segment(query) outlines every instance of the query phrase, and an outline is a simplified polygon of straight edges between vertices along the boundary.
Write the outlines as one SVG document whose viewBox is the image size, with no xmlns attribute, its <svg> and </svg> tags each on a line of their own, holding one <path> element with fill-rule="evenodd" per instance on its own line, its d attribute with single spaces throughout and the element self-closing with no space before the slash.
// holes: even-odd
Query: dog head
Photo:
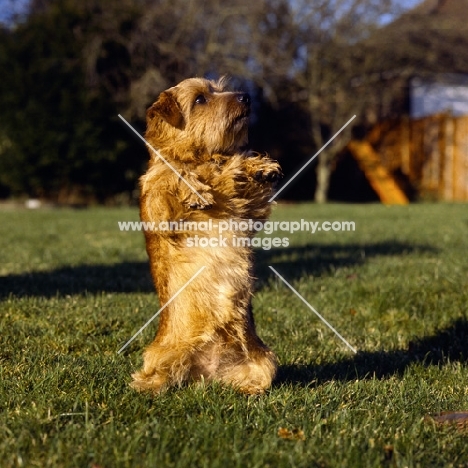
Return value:
<svg viewBox="0 0 468 468">
<path fill-rule="evenodd" d="M 233 154 L 246 144 L 248 139 L 248 119 L 250 112 L 250 97 L 247 93 L 227 91 L 226 87 L 227 83 L 223 78 L 217 81 L 213 81 L 200 78 L 190 78 L 161 93 L 157 100 L 147 111 L 147 139 L 160 150 L 169 150 L 175 156 L 183 159 L 193 155 L 211 155 L 215 153 Z"/>
</svg>

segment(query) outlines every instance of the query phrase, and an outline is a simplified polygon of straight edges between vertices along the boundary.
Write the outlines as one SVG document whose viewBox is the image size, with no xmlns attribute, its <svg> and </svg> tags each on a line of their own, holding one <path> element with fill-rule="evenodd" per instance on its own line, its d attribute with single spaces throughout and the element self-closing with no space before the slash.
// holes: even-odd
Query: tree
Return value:
<svg viewBox="0 0 468 468">
<path fill-rule="evenodd" d="M 468 74 L 468 37 L 466 31 L 466 23 L 468 19 L 468 0 L 447 0 L 435 2 L 426 0 L 413 9 L 401 15 L 394 21 L 382 27 L 363 41 L 363 45 L 366 49 L 368 56 L 373 58 L 369 74 L 373 77 L 372 88 L 380 118 L 396 117 L 407 111 L 407 95 L 408 79 L 418 76 L 423 78 L 427 75 L 433 80 L 446 74 Z"/>
<path fill-rule="evenodd" d="M 333 136 L 356 114 L 357 118 L 355 123 L 361 120 L 368 104 L 369 78 L 368 71 L 372 61 L 366 50 L 361 44 L 363 40 L 377 28 L 381 18 L 392 11 L 392 5 L 388 2 L 372 0 L 332 0 L 317 2 L 295 2 L 295 23 L 300 39 L 300 55 L 302 59 L 298 63 L 294 75 L 310 117 L 310 132 L 316 148 L 320 149 Z M 322 203 L 326 201 L 330 177 L 337 154 L 341 152 L 351 137 L 353 125 L 348 125 L 341 132 L 318 156 L 315 202 Z M 360 86 L 355 86 L 357 77 L 360 81 Z"/>
<path fill-rule="evenodd" d="M 253 2 L 246 0 L 237 0 L 226 3 L 219 0 L 165 0 L 153 1 L 145 0 L 143 13 L 125 44 L 131 59 L 130 91 L 131 99 L 127 113 L 129 117 L 143 118 L 145 109 L 155 98 L 159 92 L 190 76 L 208 76 L 215 77 L 225 74 L 246 76 L 254 31 L 257 26 L 255 22 L 263 8 L 262 2 Z"/>
<path fill-rule="evenodd" d="M 122 133 L 115 101 L 102 82 L 93 86 L 88 82 L 83 62 L 83 52 L 91 34 L 90 30 L 92 11 L 77 7 L 77 1 L 50 1 L 33 10 L 27 19 L 10 29 L 2 29 L 0 46 L 0 70 L 3 79 L 0 84 L 0 121 L 5 140 L 9 143 L 0 154 L 0 182 L 14 194 L 27 194 L 31 196 L 66 202 L 72 199 L 104 201 L 110 194 L 131 189 L 134 185 L 136 176 L 128 176 L 137 159 L 131 153 L 133 140 L 117 136 Z"/>
<path fill-rule="evenodd" d="M 264 0 L 257 3 L 258 8 L 252 18 L 257 27 L 250 27 L 250 44 L 244 63 L 248 64 L 243 72 L 264 91 L 263 96 L 270 101 L 274 109 L 289 112 L 292 108 L 297 116 L 296 133 L 302 133 L 305 126 L 310 142 L 310 157 L 326 143 L 353 115 L 357 116 L 356 122 L 362 121 L 368 105 L 369 87 L 372 80 L 373 62 L 378 56 L 370 56 L 363 41 L 379 28 L 379 24 L 385 15 L 396 13 L 395 5 L 389 0 L 323 0 L 316 2 L 305 0 L 292 1 L 284 0 Z M 353 125 L 349 125 L 318 157 L 315 201 L 326 202 L 330 174 L 336 157 L 348 143 Z"/>
<path fill-rule="evenodd" d="M 0 84 L 0 119 L 4 136 L 0 156 L 0 182 L 12 191 L 66 202 L 75 192 L 101 201 L 113 193 L 127 189 L 135 183 L 143 158 L 132 156 L 132 149 L 139 147 L 133 154 L 145 154 L 145 147 L 124 131 L 116 115 L 120 112 L 134 118 L 135 124 L 141 128 L 146 108 L 163 89 L 188 76 L 242 71 L 244 58 L 249 47 L 249 32 L 255 25 L 248 17 L 256 8 L 245 0 L 236 0 L 227 7 L 218 1 L 146 0 L 120 0 L 85 2 L 78 0 L 32 0 L 28 16 L 13 27 L 2 29 L 0 37 L 0 70 L 5 78 Z"/>
<path fill-rule="evenodd" d="M 14 26 L 0 30 L 0 71 L 4 78 L 0 83 L 0 120 L 3 142 L 0 146 L 0 183 L 14 192 L 63 200 L 76 191 L 101 200 L 133 186 L 146 158 L 145 148 L 134 137 L 123 131 L 116 114 L 121 113 L 142 131 L 144 127 L 145 110 L 162 90 L 189 76 L 217 76 L 226 74 L 245 77 L 244 85 L 260 97 L 270 116 L 264 132 L 273 147 L 279 139 L 278 134 L 288 133 L 287 138 L 311 156 L 355 114 L 361 120 L 375 97 L 370 88 L 378 88 L 374 79 L 385 67 L 371 36 L 378 31 L 382 16 L 392 11 L 392 0 L 294 0 L 235 0 L 228 3 L 217 0 L 116 0 L 84 2 L 80 0 L 32 0 L 29 14 Z M 350 125 L 318 157 L 316 201 L 325 201 L 332 162 L 350 138 Z"/>
</svg>

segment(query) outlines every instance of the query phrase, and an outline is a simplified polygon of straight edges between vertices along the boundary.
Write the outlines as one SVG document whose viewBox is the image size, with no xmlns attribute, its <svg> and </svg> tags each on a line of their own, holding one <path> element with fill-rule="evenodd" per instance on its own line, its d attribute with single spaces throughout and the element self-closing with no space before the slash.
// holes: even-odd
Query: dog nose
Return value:
<svg viewBox="0 0 468 468">
<path fill-rule="evenodd" d="M 251 101 L 250 95 L 247 93 L 240 93 L 242 94 L 238 94 L 237 97 L 238 102 L 248 105 L 250 105 Z"/>
</svg>

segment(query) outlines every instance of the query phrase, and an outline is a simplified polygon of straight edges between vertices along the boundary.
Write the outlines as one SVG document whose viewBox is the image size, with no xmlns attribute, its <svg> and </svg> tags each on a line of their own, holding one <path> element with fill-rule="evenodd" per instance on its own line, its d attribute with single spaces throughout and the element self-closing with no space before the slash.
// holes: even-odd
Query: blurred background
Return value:
<svg viewBox="0 0 468 468">
<path fill-rule="evenodd" d="M 0 200 L 4 203 L 29 201 L 30 206 L 41 204 L 84 206 L 93 204 L 124 205 L 138 202 L 138 177 L 144 172 L 148 157 L 145 147 L 118 118 L 119 112 L 143 135 L 146 108 L 167 88 L 188 77 L 231 75 L 233 87 L 251 92 L 254 102 L 249 145 L 278 159 L 288 180 L 355 114 L 355 118 L 278 198 L 287 200 L 405 203 L 418 200 L 468 201 L 468 0 L 232 0 L 0 0 Z"/>
</svg>

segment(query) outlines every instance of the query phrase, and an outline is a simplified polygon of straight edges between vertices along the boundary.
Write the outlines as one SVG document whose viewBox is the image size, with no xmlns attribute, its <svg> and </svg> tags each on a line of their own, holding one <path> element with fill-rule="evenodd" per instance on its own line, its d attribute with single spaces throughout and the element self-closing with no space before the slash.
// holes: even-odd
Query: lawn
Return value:
<svg viewBox="0 0 468 468">
<path fill-rule="evenodd" d="M 247 397 L 215 384 L 191 385 L 156 396 L 138 394 L 129 388 L 130 374 L 141 365 L 143 347 L 150 342 L 157 328 L 157 319 L 119 355 L 117 351 L 160 307 L 152 286 L 141 232 L 119 232 L 117 222 L 138 220 L 137 209 L 41 210 L 0 210 L 0 466 L 5 467 L 312 467 L 468 467 L 468 425 L 438 424 L 430 417 L 444 411 L 468 411 L 468 205 L 432 204 L 388 207 L 377 205 L 277 205 L 271 219 L 281 221 L 354 221 L 355 231 L 322 231 L 272 234 L 288 238 L 289 246 L 256 251 L 257 291 L 253 301 L 258 333 L 278 355 L 281 365 L 274 387 L 263 396 Z M 267 266 L 271 266 L 358 351 L 354 354 Z"/>
</svg>

